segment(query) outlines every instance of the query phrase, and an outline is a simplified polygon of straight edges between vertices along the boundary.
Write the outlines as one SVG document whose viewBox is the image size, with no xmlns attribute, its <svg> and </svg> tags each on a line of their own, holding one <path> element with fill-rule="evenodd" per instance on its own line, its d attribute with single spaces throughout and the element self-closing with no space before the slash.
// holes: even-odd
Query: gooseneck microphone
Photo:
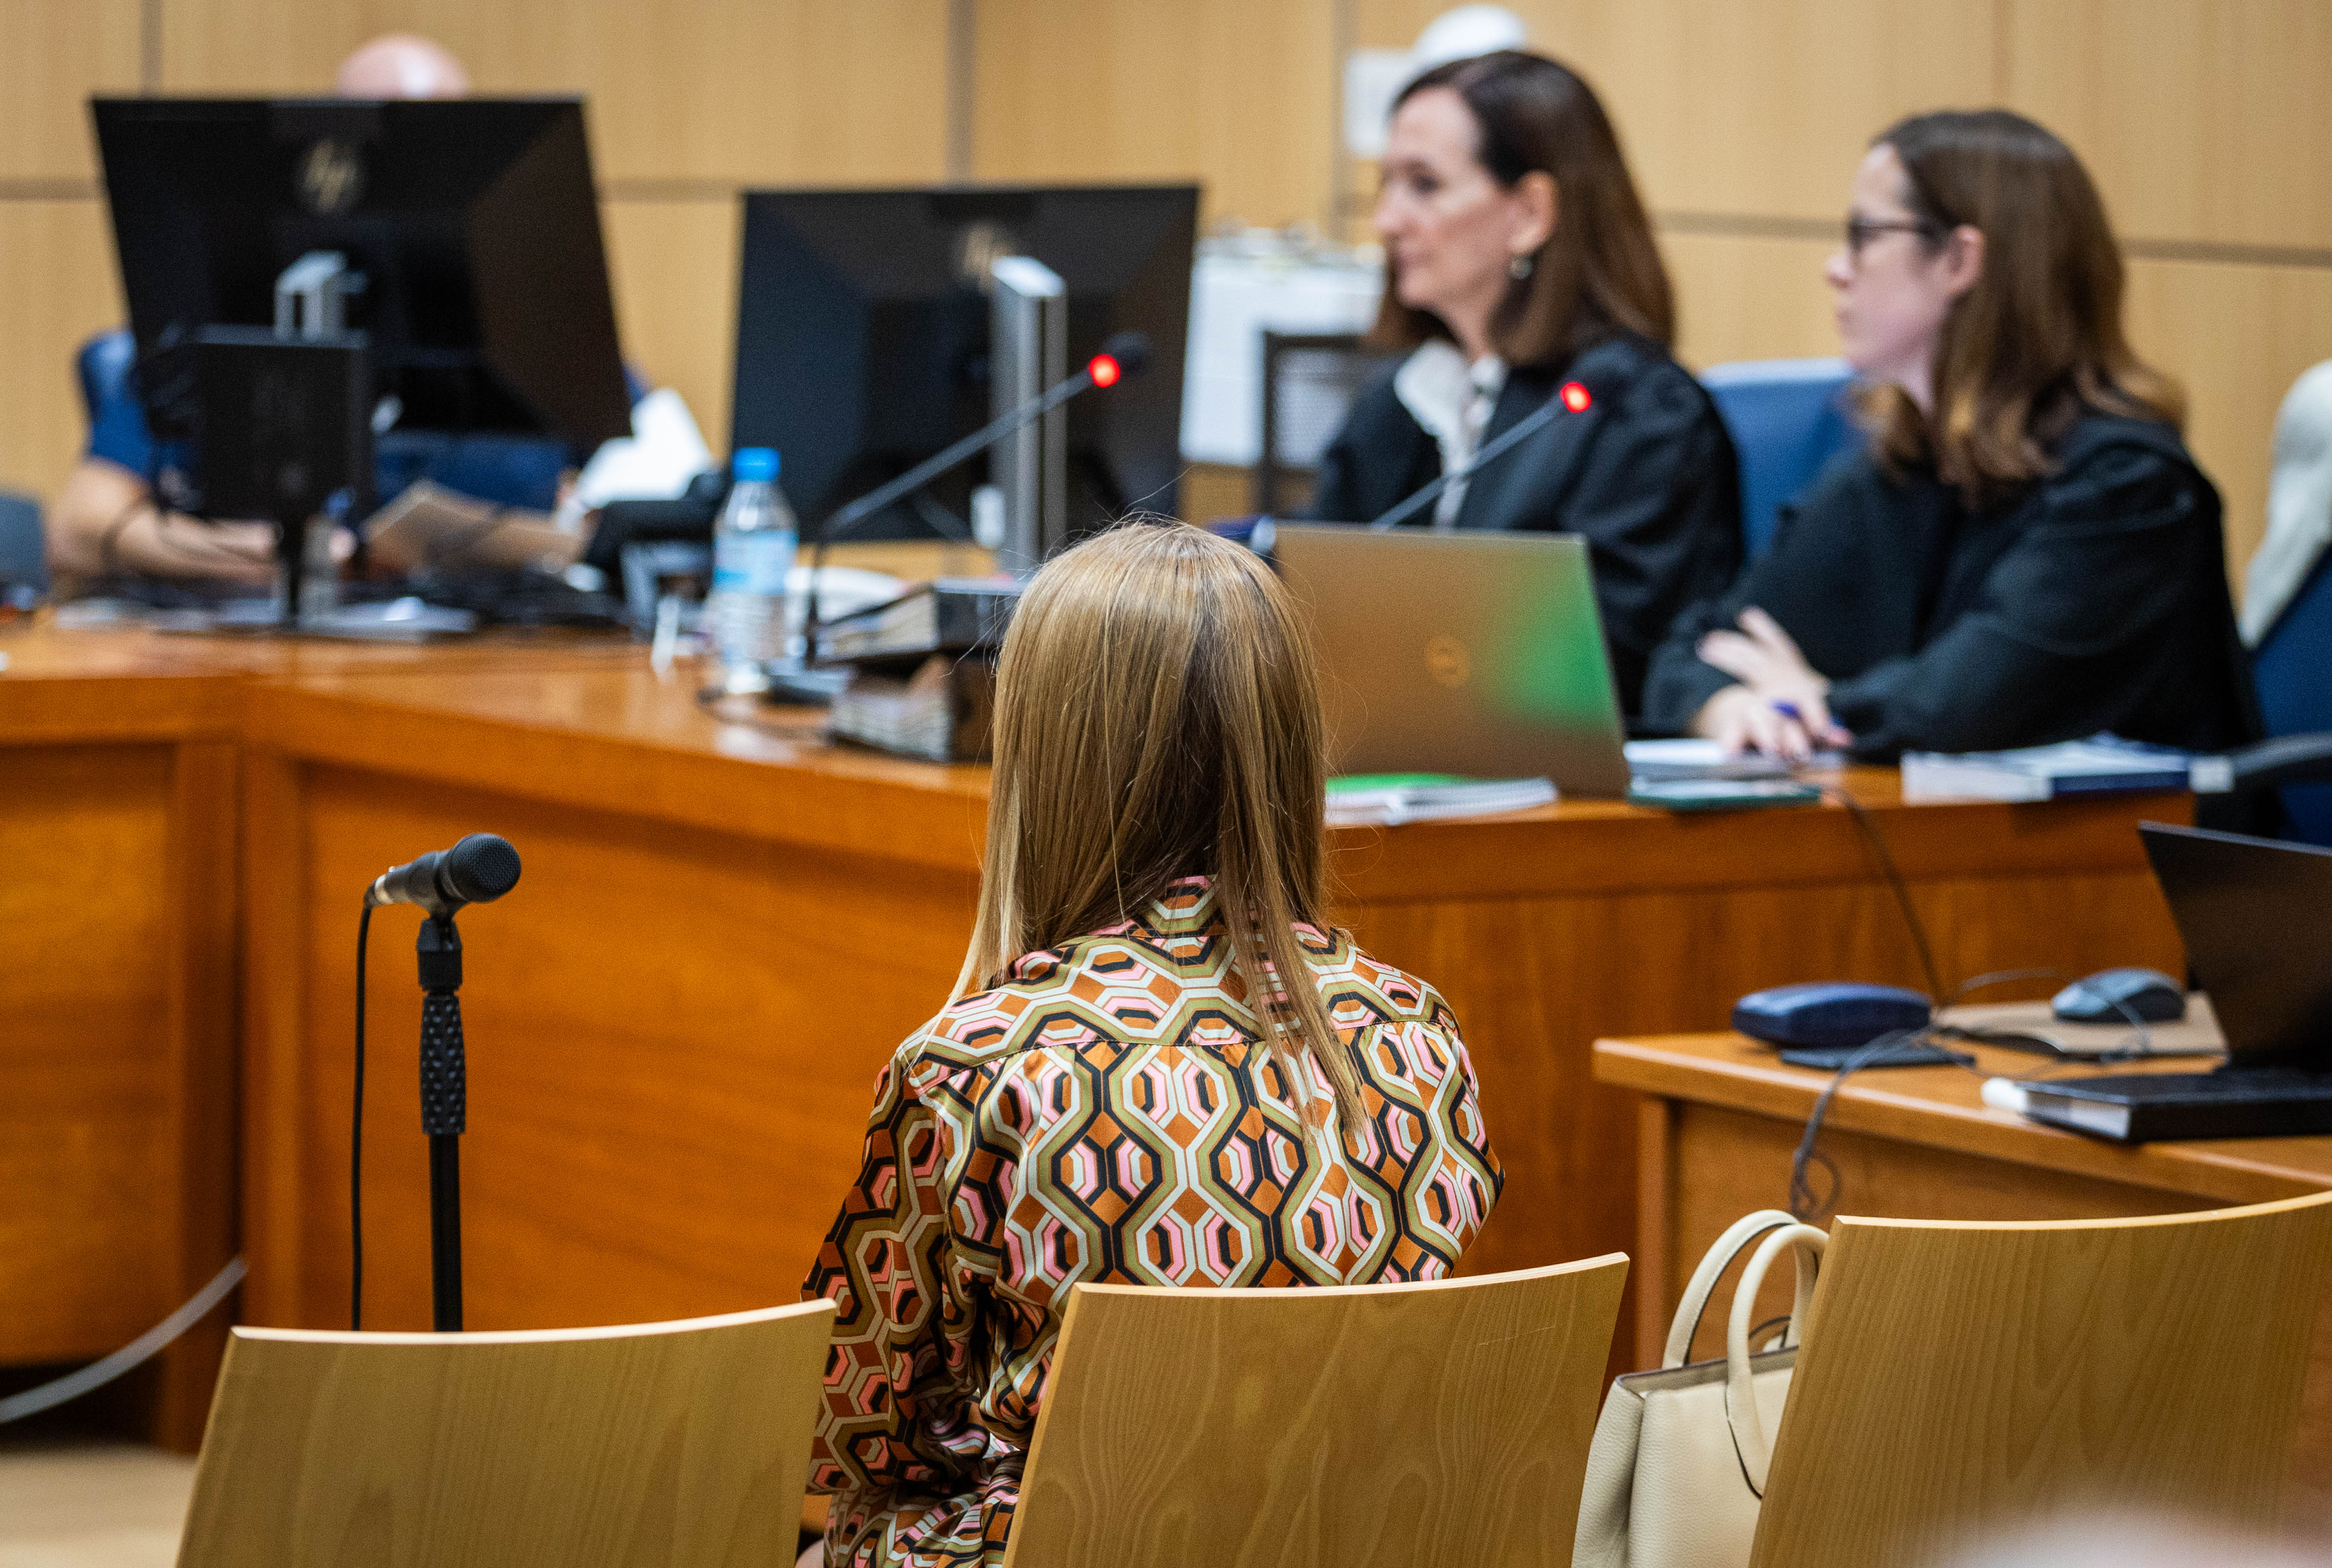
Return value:
<svg viewBox="0 0 2332 1568">
<path fill-rule="evenodd" d="M 810 587 L 805 618 L 805 661 L 816 664 L 823 561 L 828 543 L 924 484 L 1086 390 L 1110 387 L 1148 368 L 1152 348 L 1146 334 L 1130 330 L 1113 334 L 1078 372 L 1004 414 L 893 480 L 839 508 L 825 521 L 812 550 Z"/>
<path fill-rule="evenodd" d="M 361 1329 L 363 1285 L 362 1162 L 366 1040 L 366 970 L 369 924 L 376 908 L 398 904 L 416 905 L 426 913 L 416 942 L 417 976 L 423 997 L 419 1058 L 422 1125 L 429 1145 L 433 1325 L 439 1332 L 459 1332 L 463 1326 L 458 1140 L 466 1131 L 465 1044 L 458 993 L 464 980 L 464 954 L 455 916 L 466 905 L 493 902 L 511 891 L 521 878 L 521 861 L 513 846 L 497 835 L 478 833 L 392 869 L 373 881 L 364 896 L 357 948 L 354 1104 L 350 1154 L 351 1330 Z"/>
<path fill-rule="evenodd" d="M 517 852 L 506 839 L 492 834 L 480 833 L 466 836 L 449 849 L 431 852 L 383 874 L 368 888 L 364 903 L 369 907 L 396 904 L 416 904 L 434 915 L 444 916 L 469 904 L 490 903 L 511 892 L 520 879 L 521 868 Z"/>
<path fill-rule="evenodd" d="M 1444 473 L 1369 523 L 1371 531 L 1386 531 L 1397 526 L 1438 498 L 1451 483 L 1470 477 L 1488 463 L 1564 415 L 1584 413 L 1593 406 L 1593 397 L 1581 381 L 1568 380 L 1537 409 L 1482 446 L 1466 464 Z"/>
</svg>

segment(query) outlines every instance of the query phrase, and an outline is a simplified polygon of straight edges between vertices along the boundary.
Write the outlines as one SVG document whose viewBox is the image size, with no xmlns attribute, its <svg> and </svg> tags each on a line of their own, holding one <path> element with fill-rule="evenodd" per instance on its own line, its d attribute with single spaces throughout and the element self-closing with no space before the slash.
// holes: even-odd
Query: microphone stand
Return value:
<svg viewBox="0 0 2332 1568">
<path fill-rule="evenodd" d="M 418 978 L 424 995 L 420 1049 L 422 1124 L 429 1143 L 430 1196 L 434 1330 L 443 1334 L 463 1329 L 463 1304 L 458 1142 L 466 1126 L 465 1056 L 458 992 L 463 978 L 462 947 L 452 912 L 425 919 L 416 939 Z"/>
<path fill-rule="evenodd" d="M 1096 385 L 1090 364 L 1080 373 L 1059 383 L 1037 398 L 1001 416 L 899 476 L 838 510 L 824 521 L 812 550 L 810 581 L 805 617 L 804 664 L 817 664 L 817 635 L 820 626 L 822 571 L 827 543 L 991 444 Z"/>
<path fill-rule="evenodd" d="M 1377 518 L 1369 526 L 1371 532 L 1390 531 L 1434 501 L 1452 482 L 1467 478 L 1496 457 L 1548 425 L 1563 413 L 1572 412 L 1556 395 L 1529 415 L 1479 449 L 1469 462 L 1456 470 L 1446 472 Z"/>
</svg>

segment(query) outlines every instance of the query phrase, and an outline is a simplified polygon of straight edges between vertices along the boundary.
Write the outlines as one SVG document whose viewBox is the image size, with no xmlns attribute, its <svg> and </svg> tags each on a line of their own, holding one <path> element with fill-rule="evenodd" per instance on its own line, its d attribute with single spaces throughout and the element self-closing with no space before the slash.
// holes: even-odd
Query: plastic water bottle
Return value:
<svg viewBox="0 0 2332 1568">
<path fill-rule="evenodd" d="M 757 447 L 739 449 L 732 457 L 733 484 L 715 529 L 713 577 L 702 620 L 722 670 L 724 691 L 747 692 L 766 689 L 769 681 L 761 666 L 789 657 L 791 636 L 786 588 L 797 552 L 798 529 L 795 516 L 776 483 L 780 462 L 774 449 Z"/>
</svg>

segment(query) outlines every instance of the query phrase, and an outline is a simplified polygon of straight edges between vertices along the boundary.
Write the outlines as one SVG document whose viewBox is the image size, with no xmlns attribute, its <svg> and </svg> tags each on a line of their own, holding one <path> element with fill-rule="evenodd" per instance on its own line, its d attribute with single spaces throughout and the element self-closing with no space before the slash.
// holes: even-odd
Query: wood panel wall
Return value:
<svg viewBox="0 0 2332 1568">
<path fill-rule="evenodd" d="M 466 62 L 481 91 L 586 93 L 624 349 L 650 379 L 680 389 L 717 450 L 727 442 L 738 244 L 735 191 L 745 185 L 934 183 L 946 174 L 949 0 L 684 0 L 652 6 L 624 0 L 0 0 L 0 484 L 47 493 L 64 477 L 87 433 L 69 368 L 77 344 L 124 317 L 83 100 L 92 92 L 289 93 L 327 91 L 339 60 L 367 37 L 400 29 L 438 38 Z"/>
<path fill-rule="evenodd" d="M 483 90 L 588 92 L 626 349 L 645 370 L 685 393 L 717 447 L 726 435 L 739 184 L 932 182 L 952 169 L 987 179 L 1200 178 L 1209 218 L 1363 229 L 1374 172 L 1338 158 L 1334 119 L 1343 50 L 1405 45 L 1445 0 L 683 0 L 657 7 L 606 0 L 0 0 L 0 483 L 46 491 L 63 474 L 82 434 L 65 363 L 75 342 L 121 315 L 81 101 L 92 91 L 319 91 L 349 46 L 391 27 L 431 33 L 464 55 Z M 2192 442 L 2227 496 L 2231 563 L 2240 569 L 2261 528 L 2271 415 L 2295 375 L 2332 353 L 2332 9 L 2318 0 L 1510 0 L 1543 47 L 1579 66 L 1607 100 L 1657 216 L 1683 301 L 1682 354 L 1692 364 L 1834 349 L 1821 268 L 1860 148 L 1892 118 L 1924 108 L 2004 103 L 2040 118 L 2070 140 L 2099 180 L 2131 257 L 2130 324 L 2138 345 L 2193 394 Z"/>
</svg>

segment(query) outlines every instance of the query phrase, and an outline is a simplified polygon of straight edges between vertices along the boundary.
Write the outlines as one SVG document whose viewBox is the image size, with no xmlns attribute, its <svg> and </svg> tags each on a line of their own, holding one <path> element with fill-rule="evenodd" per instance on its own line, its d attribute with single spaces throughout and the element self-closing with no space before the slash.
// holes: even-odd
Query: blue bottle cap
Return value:
<svg viewBox="0 0 2332 1568">
<path fill-rule="evenodd" d="M 779 471 L 779 454 L 775 449 L 765 447 L 748 447 L 736 450 L 732 457 L 732 477 L 739 482 L 774 482 Z"/>
</svg>

